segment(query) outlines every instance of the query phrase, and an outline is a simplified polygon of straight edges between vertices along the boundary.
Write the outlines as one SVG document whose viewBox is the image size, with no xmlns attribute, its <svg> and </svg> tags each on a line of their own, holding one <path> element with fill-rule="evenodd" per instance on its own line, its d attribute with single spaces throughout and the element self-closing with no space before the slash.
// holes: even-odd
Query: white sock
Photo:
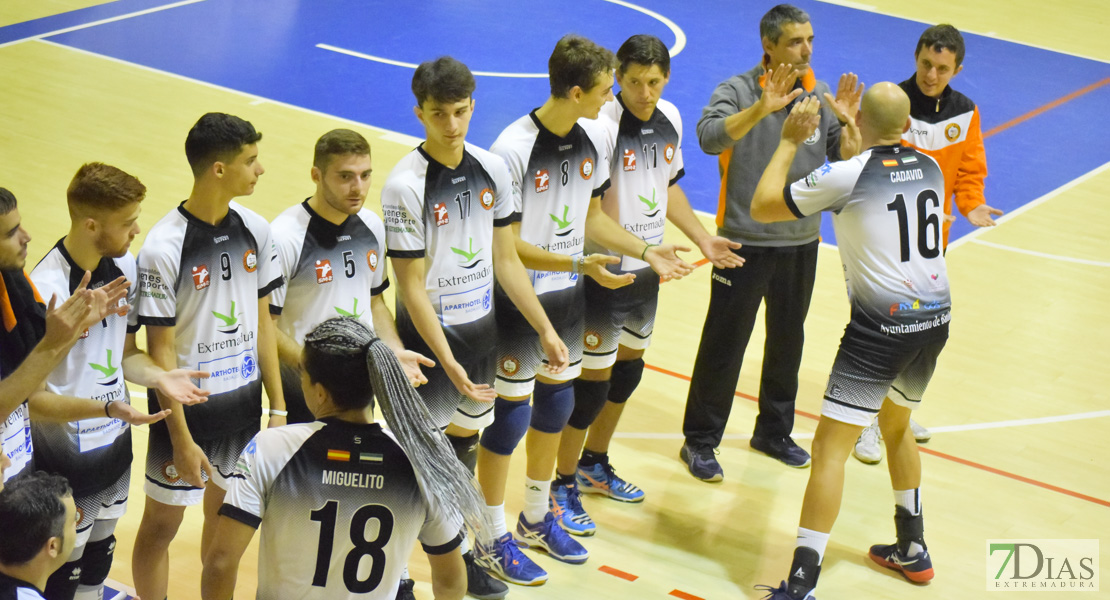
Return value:
<svg viewBox="0 0 1110 600">
<path fill-rule="evenodd" d="M 406 565 L 403 570 L 401 577 L 401 579 L 411 579 L 407 565 Z"/>
<path fill-rule="evenodd" d="M 817 552 L 819 565 L 823 562 L 823 558 L 830 535 L 829 533 L 824 533 L 799 527 L 796 542 L 796 547 L 805 547 L 810 548 Z"/>
<path fill-rule="evenodd" d="M 526 477 L 525 485 L 523 514 L 528 523 L 533 524 L 542 522 L 548 510 L 548 500 L 550 489 L 550 482 L 546 480 L 534 480 Z"/>
<path fill-rule="evenodd" d="M 463 537 L 460 543 L 460 552 L 464 555 L 472 549 L 470 544 L 468 535 L 464 532 Z"/>
<path fill-rule="evenodd" d="M 492 534 L 495 540 L 507 533 L 507 528 L 504 508 L 504 504 L 494 506 L 486 505 L 485 510 L 488 523 L 490 525 Z"/>
<path fill-rule="evenodd" d="M 916 516 L 921 514 L 921 507 L 920 488 L 905 490 L 894 490 L 894 496 L 896 505 L 904 508 L 910 512 L 912 516 Z"/>
</svg>

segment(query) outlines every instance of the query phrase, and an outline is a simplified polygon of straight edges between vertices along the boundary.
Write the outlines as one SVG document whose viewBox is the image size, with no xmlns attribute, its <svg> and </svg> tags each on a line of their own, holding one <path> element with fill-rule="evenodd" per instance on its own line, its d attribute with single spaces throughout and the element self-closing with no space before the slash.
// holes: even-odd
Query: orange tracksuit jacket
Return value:
<svg viewBox="0 0 1110 600">
<path fill-rule="evenodd" d="M 911 127 L 903 136 L 903 144 L 914 147 L 935 159 L 941 168 L 945 179 L 944 210 L 946 215 L 952 214 L 952 201 L 965 217 L 972 210 L 985 203 L 984 180 L 987 175 L 986 159 L 978 109 L 969 98 L 948 86 L 937 99 L 925 96 L 916 85 L 914 76 L 899 84 L 911 100 Z M 950 225 L 946 220 L 944 224 L 944 245 L 947 247 Z"/>
</svg>

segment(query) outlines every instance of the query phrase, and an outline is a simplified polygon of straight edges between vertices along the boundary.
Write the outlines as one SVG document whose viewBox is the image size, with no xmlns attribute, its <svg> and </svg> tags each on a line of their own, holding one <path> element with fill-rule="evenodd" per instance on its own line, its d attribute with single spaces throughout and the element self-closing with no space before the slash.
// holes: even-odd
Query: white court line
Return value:
<svg viewBox="0 0 1110 600">
<path fill-rule="evenodd" d="M 243 97 L 250 98 L 252 103 L 262 101 L 316 116 L 327 118 L 351 125 L 362 127 L 380 134 L 381 139 L 396 139 L 403 134 L 350 119 L 345 118 L 264 97 L 185 76 L 110 56 L 43 39 L 37 39 L 35 41 L 71 51 L 114 62 L 149 72 L 154 73 Z"/>
<path fill-rule="evenodd" d="M 1013 210 L 995 220 L 1000 225 L 1052 199 L 1098 175 L 1110 168 L 1110 161 L 1095 169 L 1068 182 L 1032 201 Z M 977 228 L 970 233 L 954 241 L 947 246 L 949 250 L 953 249 L 970 242 L 993 229 L 993 226 L 983 228 Z"/>
<path fill-rule="evenodd" d="M 961 28 L 962 33 L 969 33 L 1025 46 L 1103 63 L 1110 63 L 1110 60 L 1103 59 L 1048 47 L 1028 42 L 998 36 L 993 31 L 984 33 Z M 928 25 L 935 25 L 936 21 L 925 21 L 908 17 L 889 14 L 876 7 L 845 0 L 816 0 L 824 3 L 843 6 L 867 12 L 871 12 L 904 20 L 922 23 Z"/>
<path fill-rule="evenodd" d="M 974 239 L 972 243 L 1007 251 L 1029 255 L 1048 259 L 1101 267 L 1110 267 L 1110 262 L 1096 261 L 1046 253 L 1030 250 Z"/>
<path fill-rule="evenodd" d="M 1110 410 L 1097 411 L 1035 418 L 959 425 L 928 427 L 932 433 L 945 433 L 1003 428 L 1083 420 L 1106 417 L 1110 417 Z M 613 437 L 623 439 L 662 440 L 675 440 L 684 439 L 684 435 L 680 433 L 632 433 L 616 432 Z M 732 440 L 747 440 L 752 438 L 751 434 L 725 434 L 722 438 Z M 811 439 L 815 437 L 813 433 L 798 432 L 791 435 L 795 439 Z"/>
<path fill-rule="evenodd" d="M 205 0 L 184 0 L 174 3 L 133 12 L 88 23 L 56 30 L 7 42 L 0 45 L 2 47 L 19 43 L 30 40 L 40 40 L 44 38 L 93 27 L 99 25 L 123 20 L 143 15 L 204 1 Z"/>
<path fill-rule="evenodd" d="M 682 52 L 686 45 L 687 38 L 683 30 L 671 20 L 658 13 L 623 0 L 604 0 L 604 1 L 631 9 L 656 19 L 670 29 L 675 38 L 675 44 L 669 51 L 672 58 Z M 418 68 L 418 64 L 390 59 L 347 49 L 324 43 L 318 43 L 314 47 L 342 54 L 375 62 L 413 69 Z M 523 73 L 505 72 L 471 71 L 472 75 L 479 76 L 506 78 L 547 78 L 549 73 Z"/>
</svg>

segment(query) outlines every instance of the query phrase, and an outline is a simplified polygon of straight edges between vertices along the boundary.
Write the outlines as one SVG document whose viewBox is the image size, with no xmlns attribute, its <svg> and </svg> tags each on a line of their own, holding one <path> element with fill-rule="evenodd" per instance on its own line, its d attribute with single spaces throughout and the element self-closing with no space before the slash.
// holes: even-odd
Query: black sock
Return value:
<svg viewBox="0 0 1110 600">
<path fill-rule="evenodd" d="M 598 464 L 608 464 L 608 459 L 607 452 L 596 453 L 584 448 L 584 450 L 578 464 L 584 468 L 588 468 Z"/>
<path fill-rule="evenodd" d="M 573 484 L 575 481 L 575 475 L 564 475 L 556 472 L 556 476 L 553 482 L 552 486 L 564 486 Z"/>
</svg>

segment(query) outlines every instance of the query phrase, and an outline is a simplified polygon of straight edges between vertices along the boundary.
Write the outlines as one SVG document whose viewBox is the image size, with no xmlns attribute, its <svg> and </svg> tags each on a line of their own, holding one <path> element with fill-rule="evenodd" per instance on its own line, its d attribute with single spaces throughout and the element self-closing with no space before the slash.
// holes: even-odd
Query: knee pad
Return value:
<svg viewBox="0 0 1110 600">
<path fill-rule="evenodd" d="M 621 404 L 627 401 L 640 383 L 645 365 L 643 358 L 639 358 L 628 361 L 617 361 L 613 367 L 611 377 L 611 384 L 608 396 L 608 400 L 616 404 Z"/>
<path fill-rule="evenodd" d="M 527 400 L 517 401 L 510 401 L 498 397 L 495 402 L 493 423 L 484 429 L 481 438 L 481 445 L 486 449 L 498 455 L 510 456 L 526 433 L 532 413 L 532 408 Z"/>
<path fill-rule="evenodd" d="M 471 474 L 474 474 L 477 460 L 477 444 L 480 436 L 476 433 L 467 437 L 462 437 L 446 435 L 449 442 L 452 446 L 458 459 L 467 467 Z"/>
<path fill-rule="evenodd" d="M 543 433 L 560 433 L 567 424 L 575 404 L 574 384 L 571 380 L 557 384 L 547 384 L 536 381 L 533 397 L 534 408 L 532 412 L 531 427 Z"/>
<path fill-rule="evenodd" d="M 115 535 L 111 535 L 105 539 L 87 542 L 81 564 L 80 584 L 87 586 L 100 586 L 108 577 L 112 563 L 116 542 Z"/>
<path fill-rule="evenodd" d="M 65 564 L 60 567 L 49 577 L 44 591 L 46 597 L 52 600 L 73 600 L 82 576 L 82 558 Z"/>
<path fill-rule="evenodd" d="M 570 426 L 580 430 L 585 430 L 590 427 L 602 409 L 607 399 L 611 385 L 610 380 L 598 381 L 592 381 L 579 378 L 574 383 L 574 407 L 568 422 Z"/>
</svg>

